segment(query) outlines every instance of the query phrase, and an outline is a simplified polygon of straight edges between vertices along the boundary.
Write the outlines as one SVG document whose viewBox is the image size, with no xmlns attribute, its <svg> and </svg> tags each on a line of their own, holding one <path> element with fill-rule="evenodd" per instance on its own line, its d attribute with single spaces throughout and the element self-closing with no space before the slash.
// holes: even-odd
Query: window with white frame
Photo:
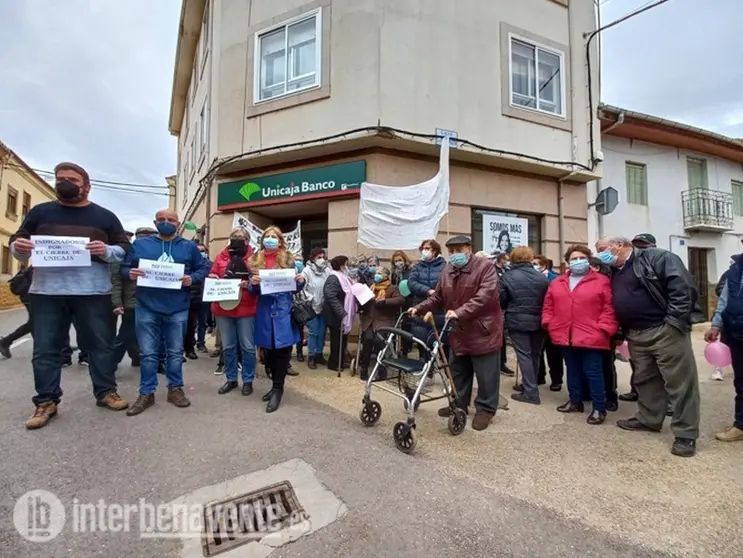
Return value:
<svg viewBox="0 0 743 558">
<path fill-rule="evenodd" d="M 565 116 L 564 87 L 564 54 L 560 52 L 511 36 L 510 41 L 510 56 L 511 104 L 515 106 L 534 110 L 552 115 Z"/>
<path fill-rule="evenodd" d="M 197 144 L 196 139 L 194 136 L 191 140 L 190 148 L 191 164 L 192 165 L 191 170 L 192 175 L 196 171 L 198 159 L 197 154 Z"/>
<path fill-rule="evenodd" d="M 207 145 L 208 137 L 208 112 L 207 103 L 205 100 L 200 113 L 199 120 L 199 151 L 202 156 L 205 153 Z"/>
<path fill-rule="evenodd" d="M 731 182 L 733 202 L 734 216 L 743 216 L 743 181 L 736 180 L 732 180 Z"/>
<path fill-rule="evenodd" d="M 625 163 L 626 171 L 626 195 L 627 203 L 647 206 L 647 199 L 648 195 L 647 188 L 647 168 L 645 164 L 635 163 L 629 161 Z"/>
<path fill-rule="evenodd" d="M 267 100 L 319 86 L 321 78 L 321 11 L 316 11 L 260 33 L 256 34 L 255 79 L 255 87 L 254 98 L 256 102 Z"/>
<path fill-rule="evenodd" d="M 201 56 L 202 64 L 206 57 L 208 52 L 209 46 L 210 36 L 209 32 L 210 30 L 209 26 L 210 20 L 209 16 L 210 14 L 210 2 L 207 2 L 204 8 L 204 12 L 202 20 L 201 39 Z"/>
</svg>

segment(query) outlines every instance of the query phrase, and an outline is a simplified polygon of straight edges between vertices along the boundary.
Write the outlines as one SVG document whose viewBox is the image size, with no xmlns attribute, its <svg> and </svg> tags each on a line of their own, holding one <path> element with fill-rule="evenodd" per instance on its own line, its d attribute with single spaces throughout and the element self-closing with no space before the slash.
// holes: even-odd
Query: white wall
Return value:
<svg viewBox="0 0 743 558">
<path fill-rule="evenodd" d="M 743 180 L 743 168 L 741 164 L 693 152 L 611 136 L 603 136 L 602 147 L 605 156 L 602 188 L 612 186 L 619 191 L 619 205 L 613 213 L 603 217 L 603 236 L 632 236 L 646 231 L 656 236 L 658 246 L 673 251 L 688 265 L 688 247 L 711 248 L 714 252 L 708 263 L 710 282 L 715 283 L 719 277 L 729 266 L 729 256 L 743 251 L 740 241 L 743 236 L 743 217 L 736 216 L 734 232 L 728 233 L 689 233 L 684 230 L 681 192 L 688 189 L 686 156 L 702 158 L 707 160 L 708 183 L 711 190 L 731 192 L 731 180 Z M 626 182 L 625 165 L 627 161 L 645 164 L 647 170 L 648 206 L 628 204 L 626 200 Z M 589 225 L 589 240 L 594 244 L 599 234 L 598 228 Z M 589 186 L 589 199 L 595 190 Z"/>
</svg>

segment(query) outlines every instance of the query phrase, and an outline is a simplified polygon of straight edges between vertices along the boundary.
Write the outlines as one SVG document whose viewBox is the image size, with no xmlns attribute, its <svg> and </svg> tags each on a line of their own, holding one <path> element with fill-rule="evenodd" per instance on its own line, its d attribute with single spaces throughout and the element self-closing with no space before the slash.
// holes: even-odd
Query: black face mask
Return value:
<svg viewBox="0 0 743 558">
<path fill-rule="evenodd" d="M 57 197 L 60 201 L 67 202 L 76 202 L 81 200 L 83 196 L 82 193 L 81 188 L 68 180 L 63 179 L 56 182 L 55 188 Z"/>
<path fill-rule="evenodd" d="M 229 251 L 234 254 L 240 256 L 244 256 L 247 251 L 247 246 L 245 241 L 240 239 L 231 239 L 229 246 Z"/>
</svg>

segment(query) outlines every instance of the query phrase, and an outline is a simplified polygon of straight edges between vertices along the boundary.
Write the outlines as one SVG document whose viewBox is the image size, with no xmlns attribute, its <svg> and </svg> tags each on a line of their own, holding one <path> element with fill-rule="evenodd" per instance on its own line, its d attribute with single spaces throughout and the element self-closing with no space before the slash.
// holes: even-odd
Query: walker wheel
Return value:
<svg viewBox="0 0 743 558">
<path fill-rule="evenodd" d="M 448 422 L 448 429 L 452 435 L 457 436 L 461 434 L 464 430 L 466 426 L 467 416 L 465 411 L 457 407 L 449 417 Z"/>
<path fill-rule="evenodd" d="M 360 412 L 360 419 L 363 424 L 368 427 L 375 425 L 380 419 L 382 411 L 381 405 L 375 401 L 368 401 L 363 406 Z"/>
<path fill-rule="evenodd" d="M 397 422 L 393 429 L 393 436 L 397 449 L 404 453 L 409 454 L 413 452 L 416 446 L 417 440 L 413 429 L 413 425 L 410 425 L 404 422 Z"/>
</svg>

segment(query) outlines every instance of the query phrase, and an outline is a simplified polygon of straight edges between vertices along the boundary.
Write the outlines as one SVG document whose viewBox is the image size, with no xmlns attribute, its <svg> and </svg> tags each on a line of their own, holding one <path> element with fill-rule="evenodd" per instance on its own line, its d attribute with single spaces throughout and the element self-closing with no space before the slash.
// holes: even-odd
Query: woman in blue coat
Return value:
<svg viewBox="0 0 743 558">
<path fill-rule="evenodd" d="M 264 349 L 264 364 L 272 373 L 273 387 L 262 399 L 267 402 L 266 412 L 270 413 L 276 411 L 281 403 L 284 387 L 284 383 L 289 367 L 293 347 L 300 341 L 300 332 L 292 320 L 293 292 L 285 292 L 266 294 L 261 293 L 261 283 L 260 270 L 273 269 L 290 269 L 295 270 L 294 257 L 288 249 L 285 238 L 278 227 L 272 226 L 266 229 L 260 239 L 260 250 L 250 257 L 248 265 L 251 274 L 250 279 L 249 290 L 258 297 L 257 309 L 255 317 L 254 338 L 255 345 Z M 296 274 L 296 289 L 301 290 L 304 285 L 304 276 Z"/>
<path fill-rule="evenodd" d="M 408 277 L 408 287 L 413 297 L 413 304 L 419 304 L 432 295 L 447 262 L 441 255 L 441 246 L 435 239 L 429 239 L 422 242 L 419 248 L 421 255 L 421 261 L 413 266 Z M 432 341 L 432 328 L 419 317 L 414 319 L 412 330 L 414 335 L 423 341 Z M 444 313 L 435 314 L 435 323 L 439 329 L 444 325 Z M 445 344 L 449 340 L 444 340 Z"/>
</svg>

